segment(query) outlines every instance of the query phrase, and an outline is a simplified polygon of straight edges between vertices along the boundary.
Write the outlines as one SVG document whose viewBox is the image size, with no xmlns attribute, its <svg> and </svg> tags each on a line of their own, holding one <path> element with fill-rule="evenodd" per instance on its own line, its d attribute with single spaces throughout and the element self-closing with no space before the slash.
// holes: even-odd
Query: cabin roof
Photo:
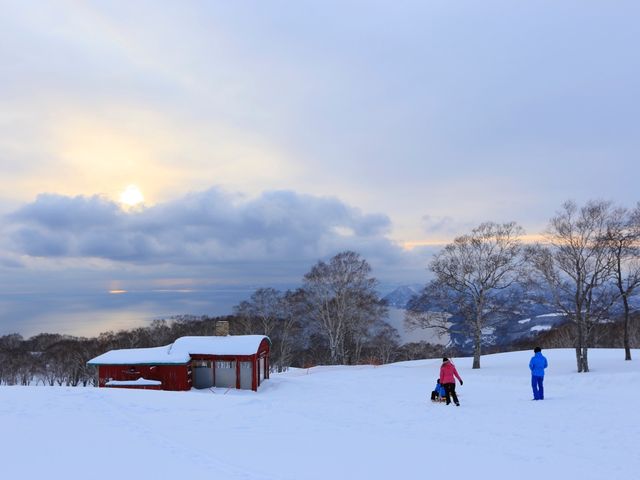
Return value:
<svg viewBox="0 0 640 480">
<path fill-rule="evenodd" d="M 256 354 L 262 341 L 266 339 L 270 343 L 269 337 L 261 335 L 235 335 L 231 336 L 192 336 L 180 337 L 172 344 L 159 347 L 111 350 L 88 361 L 89 365 L 117 365 L 150 364 L 156 365 L 165 364 L 185 364 L 189 362 L 192 355 L 252 355 Z"/>
</svg>

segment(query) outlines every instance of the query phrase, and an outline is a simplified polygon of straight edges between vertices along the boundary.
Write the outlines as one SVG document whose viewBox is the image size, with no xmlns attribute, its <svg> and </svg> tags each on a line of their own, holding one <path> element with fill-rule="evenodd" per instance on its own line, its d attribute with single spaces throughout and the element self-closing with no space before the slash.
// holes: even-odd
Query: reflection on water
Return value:
<svg viewBox="0 0 640 480">
<path fill-rule="evenodd" d="M 104 331 L 133 328 L 145 325 L 158 318 L 167 318 L 174 315 L 205 315 L 214 316 L 230 314 L 234 306 L 251 295 L 255 289 L 243 287 L 204 291 L 167 291 L 127 292 L 116 295 L 106 292 L 98 294 L 24 294 L 0 295 L 0 335 L 19 333 L 26 338 L 43 332 L 67 334 L 81 336 L 94 336 Z"/>
<path fill-rule="evenodd" d="M 148 325 L 152 320 L 159 318 L 168 318 L 175 315 L 205 315 L 214 316 L 230 314 L 234 306 L 251 295 L 255 288 L 241 287 L 206 291 L 188 290 L 160 290 L 141 292 L 86 294 L 65 295 L 55 294 L 34 294 L 0 295 L 0 335 L 19 333 L 26 338 L 43 332 L 67 334 L 78 336 L 95 336 L 104 331 L 127 329 Z M 404 328 L 404 310 L 389 307 L 389 317 L 388 322 L 398 330 L 402 343 L 425 341 L 436 344 L 447 344 L 448 337 L 439 338 L 432 330 L 419 330 L 409 331 Z"/>
</svg>

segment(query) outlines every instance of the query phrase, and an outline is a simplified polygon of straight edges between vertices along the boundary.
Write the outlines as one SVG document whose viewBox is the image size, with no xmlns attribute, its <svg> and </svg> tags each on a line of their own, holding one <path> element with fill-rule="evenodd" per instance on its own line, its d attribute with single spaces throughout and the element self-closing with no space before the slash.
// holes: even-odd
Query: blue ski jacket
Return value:
<svg viewBox="0 0 640 480">
<path fill-rule="evenodd" d="M 531 371 L 533 376 L 537 376 L 542 377 L 544 376 L 544 369 L 547 368 L 548 364 L 546 357 L 543 356 L 541 352 L 537 352 L 531 359 L 529 365 Z"/>
<path fill-rule="evenodd" d="M 439 396 L 443 397 L 447 394 L 443 385 L 439 383 L 437 383 L 435 388 L 434 389 L 435 392 L 438 393 Z"/>
</svg>

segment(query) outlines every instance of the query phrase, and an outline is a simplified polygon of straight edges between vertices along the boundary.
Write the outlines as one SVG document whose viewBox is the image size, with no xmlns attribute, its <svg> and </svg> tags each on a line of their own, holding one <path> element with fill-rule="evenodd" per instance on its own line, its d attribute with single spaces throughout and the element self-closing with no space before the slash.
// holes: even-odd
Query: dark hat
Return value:
<svg viewBox="0 0 640 480">
<path fill-rule="evenodd" d="M 534 348 L 534 353 L 535 353 L 541 352 L 541 347 L 538 346 Z"/>
<path fill-rule="evenodd" d="M 445 362 L 449 360 L 447 357 L 443 357 L 443 362 Z"/>
</svg>

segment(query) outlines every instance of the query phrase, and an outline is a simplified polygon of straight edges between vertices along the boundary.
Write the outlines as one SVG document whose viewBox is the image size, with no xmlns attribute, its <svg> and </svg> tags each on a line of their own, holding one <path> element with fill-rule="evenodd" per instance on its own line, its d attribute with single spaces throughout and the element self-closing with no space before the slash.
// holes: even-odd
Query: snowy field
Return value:
<svg viewBox="0 0 640 480">
<path fill-rule="evenodd" d="M 378 367 L 320 367 L 271 376 L 258 393 L 219 389 L 212 391 L 170 392 L 83 388 L 27 387 L 0 387 L 1 479 L 57 479 L 94 478 L 259 480 L 476 478 L 481 479 L 639 479 L 640 455 L 636 446 L 640 433 L 640 351 L 633 351 L 634 361 L 625 363 L 622 350 L 590 350 L 591 373 L 575 374 L 575 356 L 572 350 L 543 350 L 550 363 L 545 382 L 545 401 L 532 402 L 528 366 L 531 351 L 483 356 L 481 370 L 471 370 L 471 358 L 453 359 L 465 383 L 458 389 L 462 407 L 433 404 L 427 399 L 438 375 L 440 360 L 413 361 Z"/>
</svg>

